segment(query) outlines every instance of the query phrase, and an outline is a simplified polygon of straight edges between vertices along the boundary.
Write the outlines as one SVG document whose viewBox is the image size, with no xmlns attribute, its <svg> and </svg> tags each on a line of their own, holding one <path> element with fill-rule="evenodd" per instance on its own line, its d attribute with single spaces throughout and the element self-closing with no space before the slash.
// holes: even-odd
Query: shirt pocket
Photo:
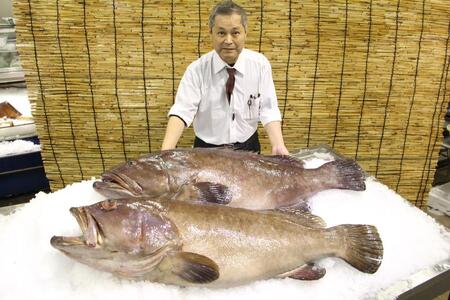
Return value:
<svg viewBox="0 0 450 300">
<path fill-rule="evenodd" d="M 219 91 L 213 87 L 209 86 L 202 89 L 202 99 L 199 108 L 198 112 L 203 115 L 204 119 L 210 119 L 216 121 L 223 120 L 226 116 L 226 108 L 222 102 L 225 101 L 220 96 Z"/>
<path fill-rule="evenodd" d="M 254 93 L 256 94 L 249 94 L 247 98 L 247 100 L 244 104 L 244 110 L 243 108 L 244 115 L 244 119 L 247 120 L 254 120 L 258 121 L 260 116 L 261 101 L 261 97 L 259 93 Z"/>
</svg>

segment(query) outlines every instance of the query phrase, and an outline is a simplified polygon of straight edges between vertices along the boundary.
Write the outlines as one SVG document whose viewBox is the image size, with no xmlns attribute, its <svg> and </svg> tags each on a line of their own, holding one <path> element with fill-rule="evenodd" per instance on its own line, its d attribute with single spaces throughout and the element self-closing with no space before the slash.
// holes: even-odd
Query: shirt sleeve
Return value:
<svg viewBox="0 0 450 300">
<path fill-rule="evenodd" d="M 194 63 L 188 67 L 183 76 L 180 82 L 176 95 L 175 102 L 169 111 L 168 116 L 175 115 L 183 120 L 186 126 L 189 127 L 192 123 L 195 116 L 196 115 L 201 98 L 201 86 L 200 73 L 195 71 Z"/>
<path fill-rule="evenodd" d="M 280 111 L 278 107 L 278 102 L 272 75 L 272 70 L 269 62 L 266 58 L 265 64 L 263 65 L 261 77 L 260 88 L 261 99 L 260 114 L 260 120 L 263 126 L 273 121 L 281 121 L 281 115 Z"/>
</svg>

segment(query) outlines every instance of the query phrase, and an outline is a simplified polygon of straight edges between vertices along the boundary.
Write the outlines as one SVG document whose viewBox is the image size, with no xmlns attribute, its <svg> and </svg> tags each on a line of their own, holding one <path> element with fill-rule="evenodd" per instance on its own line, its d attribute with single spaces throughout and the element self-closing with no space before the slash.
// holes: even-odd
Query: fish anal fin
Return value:
<svg viewBox="0 0 450 300">
<path fill-rule="evenodd" d="M 218 183 L 206 182 L 198 182 L 193 185 L 198 191 L 198 196 L 200 200 L 212 203 L 222 204 L 225 205 L 230 203 L 232 199 L 232 193 L 230 189 L 226 186 Z"/>
<path fill-rule="evenodd" d="M 317 280 L 323 277 L 326 273 L 326 269 L 319 266 L 313 263 L 309 263 L 302 266 L 289 272 L 282 274 L 278 276 L 283 278 L 288 277 L 293 279 L 302 280 Z"/>
<path fill-rule="evenodd" d="M 272 189 L 268 195 L 273 200 L 272 207 L 276 208 L 287 207 L 291 208 L 292 207 L 306 211 L 310 211 L 308 200 L 307 201 L 308 194 L 303 191 L 296 185 L 288 185 L 273 189 Z"/>
<path fill-rule="evenodd" d="M 202 284 L 211 282 L 217 280 L 219 277 L 219 267 L 214 261 L 207 257 L 199 254 L 188 252 L 176 252 L 171 258 L 171 272 L 176 275 L 185 280 L 191 283 L 198 283 Z"/>
</svg>

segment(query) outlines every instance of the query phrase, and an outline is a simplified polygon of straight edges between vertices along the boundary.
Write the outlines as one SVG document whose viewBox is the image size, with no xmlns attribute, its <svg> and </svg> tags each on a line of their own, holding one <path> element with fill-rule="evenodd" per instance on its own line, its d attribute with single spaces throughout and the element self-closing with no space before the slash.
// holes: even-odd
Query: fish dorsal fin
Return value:
<svg viewBox="0 0 450 300">
<path fill-rule="evenodd" d="M 178 252 L 173 254 L 170 258 L 170 262 L 171 272 L 176 275 L 185 280 L 191 283 L 198 283 L 202 284 L 207 283 L 214 281 L 219 278 L 219 267 L 214 261 L 207 257 L 199 254 L 188 252 Z"/>
<path fill-rule="evenodd" d="M 272 156 L 264 156 L 264 159 L 277 163 L 286 163 L 296 167 L 303 168 L 304 168 L 304 162 L 292 156 L 288 155 L 274 155 Z"/>
<path fill-rule="evenodd" d="M 282 274 L 277 277 L 283 278 L 288 277 L 293 279 L 302 280 L 317 280 L 321 278 L 325 275 L 326 271 L 326 269 L 319 266 L 313 263 L 308 263 L 298 268 L 283 274 Z"/>
<path fill-rule="evenodd" d="M 298 224 L 312 228 L 326 228 L 326 222 L 320 217 L 311 213 L 300 208 L 290 207 L 280 208 L 273 210 L 276 212 L 284 215 L 294 222 Z"/>
</svg>

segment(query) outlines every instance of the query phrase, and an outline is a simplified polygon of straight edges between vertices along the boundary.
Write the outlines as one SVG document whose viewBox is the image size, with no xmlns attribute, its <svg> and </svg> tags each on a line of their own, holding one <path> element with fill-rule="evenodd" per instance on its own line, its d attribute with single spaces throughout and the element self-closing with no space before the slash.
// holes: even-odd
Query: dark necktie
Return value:
<svg viewBox="0 0 450 300">
<path fill-rule="evenodd" d="M 229 104 L 232 92 L 234 88 L 235 81 L 235 77 L 236 69 L 232 68 L 228 68 L 226 69 L 229 75 L 228 79 L 226 83 L 226 91 Z"/>
</svg>

